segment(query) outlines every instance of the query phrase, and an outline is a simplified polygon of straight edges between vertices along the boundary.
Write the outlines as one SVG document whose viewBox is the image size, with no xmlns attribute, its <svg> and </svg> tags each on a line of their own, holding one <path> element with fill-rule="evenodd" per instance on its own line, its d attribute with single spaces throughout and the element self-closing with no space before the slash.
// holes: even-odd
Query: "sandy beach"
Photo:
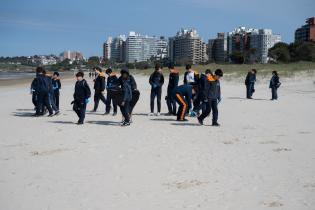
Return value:
<svg viewBox="0 0 315 210">
<path fill-rule="evenodd" d="M 70 106 L 75 82 L 71 79 L 64 80 L 61 95 L 61 115 L 51 118 L 45 117 L 35 118 L 30 116 L 34 113 L 29 92 L 29 84 L 19 85 L 0 85 L 1 108 L 0 113 L 0 210 L 176 210 L 188 209 L 213 210 L 258 210 L 262 209 L 315 210 L 315 77 L 282 79 L 282 85 L 279 91 L 279 101 L 270 101 L 270 92 L 267 78 L 256 85 L 255 100 L 245 100 L 245 85 L 241 82 L 221 80 L 223 100 L 219 105 L 219 122 L 222 126 L 217 128 L 210 126 L 211 118 L 205 120 L 205 126 L 198 126 L 196 118 L 189 118 L 188 122 L 181 123 L 175 121 L 175 117 L 163 116 L 148 117 L 150 88 L 147 76 L 135 75 L 141 93 L 140 100 L 134 111 L 133 124 L 128 127 L 120 127 L 121 115 L 115 117 L 103 115 L 105 109 L 102 103 L 97 113 L 87 113 L 86 122 L 83 126 L 76 125 L 77 117 Z M 164 99 L 161 112 L 166 113 L 167 108 Z M 88 105 L 88 110 L 92 110 L 93 102 Z M 163 99 L 166 93 L 166 85 L 164 85 Z M 88 80 L 91 87 L 93 82 Z"/>
</svg>

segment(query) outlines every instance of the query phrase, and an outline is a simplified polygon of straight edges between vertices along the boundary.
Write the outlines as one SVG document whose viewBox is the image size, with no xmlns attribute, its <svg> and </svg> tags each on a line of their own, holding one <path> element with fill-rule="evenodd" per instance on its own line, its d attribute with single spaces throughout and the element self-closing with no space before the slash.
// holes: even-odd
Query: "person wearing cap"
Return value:
<svg viewBox="0 0 315 210">
<path fill-rule="evenodd" d="M 155 68 L 154 72 L 150 75 L 149 82 L 151 86 L 150 103 L 150 107 L 151 111 L 149 114 L 149 116 L 153 116 L 154 114 L 154 101 L 156 97 L 157 99 L 157 114 L 155 115 L 159 116 L 161 111 L 161 101 L 162 91 L 162 87 L 164 83 L 164 77 L 162 71 L 162 69 L 159 63 L 157 63 L 156 65 L 155 63 Z"/>
<path fill-rule="evenodd" d="M 56 106 L 59 110 L 59 100 L 61 85 L 59 72 L 54 72 L 53 75 L 52 79 L 53 91 L 53 98 Z"/>
<path fill-rule="evenodd" d="M 207 76 L 207 82 L 205 83 L 205 87 L 203 93 L 204 97 L 203 98 L 203 102 L 205 105 L 205 110 L 203 110 L 202 114 L 197 118 L 200 125 L 203 125 L 203 120 L 207 117 L 210 113 L 212 109 L 212 117 L 213 115 L 212 122 L 212 126 L 219 126 L 221 125 L 217 122 L 218 120 L 218 110 L 217 106 L 218 104 L 221 100 L 221 96 L 220 79 L 223 75 L 223 71 L 221 69 L 217 69 L 214 75 L 211 75 Z"/>
<path fill-rule="evenodd" d="M 178 85 L 179 81 L 179 72 L 176 68 L 175 70 L 174 64 L 171 63 L 169 66 L 169 73 L 170 71 L 169 77 L 169 81 L 167 89 L 166 104 L 167 102 L 168 111 L 168 115 L 176 115 L 176 101 L 172 94 L 174 90 Z"/>
<path fill-rule="evenodd" d="M 95 91 L 94 96 L 94 107 L 93 112 L 96 112 L 98 108 L 99 103 L 100 99 L 106 106 L 106 100 L 104 96 L 105 84 L 105 75 L 100 68 L 96 67 L 95 70 L 96 78 L 94 80 L 94 87 Z"/>
<path fill-rule="evenodd" d="M 119 83 L 118 79 L 116 75 L 112 70 L 113 69 L 109 68 L 106 70 L 106 74 L 108 75 L 107 79 L 106 88 L 107 90 L 106 111 L 105 113 L 106 115 L 110 113 L 111 106 L 111 102 L 113 106 L 113 116 L 117 115 L 117 104 L 115 100 L 112 100 L 111 95 L 110 96 L 109 91 L 118 87 Z"/>
<path fill-rule="evenodd" d="M 76 113 L 79 118 L 77 124 L 80 125 L 84 123 L 86 108 L 87 103 L 89 102 L 89 98 L 91 97 L 91 93 L 90 88 L 87 82 L 84 78 L 84 73 L 82 72 L 78 72 L 76 75 L 77 83 L 76 81 L 75 87 L 75 91 L 73 97 L 74 99 L 71 104 L 73 104 L 73 109 Z"/>
</svg>

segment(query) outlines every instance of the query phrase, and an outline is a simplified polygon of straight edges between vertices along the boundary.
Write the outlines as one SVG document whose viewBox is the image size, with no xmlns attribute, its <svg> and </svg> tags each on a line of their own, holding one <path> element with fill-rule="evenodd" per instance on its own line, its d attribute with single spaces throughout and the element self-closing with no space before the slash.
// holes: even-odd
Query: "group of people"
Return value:
<svg viewBox="0 0 315 210">
<path fill-rule="evenodd" d="M 168 110 L 167 115 L 171 115 L 177 116 L 177 121 L 187 121 L 186 116 L 197 117 L 198 123 L 203 126 L 204 119 L 212 112 L 212 126 L 221 126 L 218 122 L 218 105 L 221 100 L 221 95 L 220 80 L 223 76 L 223 70 L 217 69 L 213 72 L 209 69 L 200 74 L 192 69 L 191 65 L 187 63 L 182 86 L 179 83 L 179 71 L 175 68 L 173 64 L 169 64 L 169 79 L 167 89 L 167 93 L 165 98 Z M 96 112 L 101 100 L 105 106 L 105 115 L 109 114 L 113 108 L 113 116 L 117 115 L 117 110 L 119 106 L 123 118 L 121 126 L 129 126 L 132 121 L 132 112 L 139 99 L 140 95 L 135 79 L 130 73 L 128 68 L 122 68 L 118 77 L 109 67 L 105 72 L 99 67 L 95 67 L 93 70 L 95 77 L 93 80 L 94 84 L 94 107 L 92 112 Z M 50 76 L 41 66 L 36 69 L 36 76 L 31 85 L 32 98 L 36 111 L 35 116 L 40 116 L 45 114 L 47 109 L 50 117 L 59 114 L 59 98 L 61 86 L 59 72 L 55 72 Z M 76 75 L 77 80 L 75 85 L 72 104 L 74 110 L 78 116 L 78 124 L 84 124 L 86 109 L 87 104 L 90 102 L 91 92 L 88 82 L 84 79 L 84 73 L 79 71 Z M 159 116 L 161 113 L 161 108 L 162 88 L 165 83 L 161 65 L 156 63 L 154 72 L 149 76 L 149 83 L 151 87 L 150 102 L 150 111 L 149 116 Z M 257 70 L 253 69 L 247 75 L 245 81 L 247 98 L 251 100 L 255 90 L 254 86 L 256 81 Z M 270 87 L 272 91 L 272 100 L 278 100 L 277 90 L 281 85 L 277 71 L 273 71 L 270 83 Z M 155 105 L 155 98 L 157 103 L 157 110 L 154 115 Z M 106 98 L 105 91 L 107 92 Z"/>
<path fill-rule="evenodd" d="M 36 76 L 33 80 L 31 84 L 31 89 L 30 93 L 32 94 L 32 101 L 34 105 L 34 108 L 37 112 L 33 115 L 37 117 L 44 115 L 48 110 L 50 117 L 59 114 L 59 98 L 61 87 L 60 76 L 58 72 L 54 72 L 53 75 L 48 74 L 42 67 L 38 67 L 36 70 Z"/>
</svg>

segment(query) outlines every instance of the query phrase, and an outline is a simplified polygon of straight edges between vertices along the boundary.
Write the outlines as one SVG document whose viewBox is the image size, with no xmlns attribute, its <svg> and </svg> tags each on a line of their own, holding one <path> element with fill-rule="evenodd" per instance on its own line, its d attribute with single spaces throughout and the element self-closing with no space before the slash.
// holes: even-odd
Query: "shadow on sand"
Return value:
<svg viewBox="0 0 315 210">
<path fill-rule="evenodd" d="M 176 123 L 171 123 L 171 125 L 180 126 L 199 126 L 197 127 L 201 126 L 197 123 L 193 123 L 183 122 L 180 122 Z"/>
<path fill-rule="evenodd" d="M 48 121 L 49 123 L 62 124 L 77 124 L 75 122 L 71 121 Z"/>
<path fill-rule="evenodd" d="M 18 111 L 20 112 L 13 112 L 12 115 L 16 117 L 34 117 L 35 112 L 22 112 Z"/>
<path fill-rule="evenodd" d="M 156 121 L 170 121 L 168 122 L 177 121 L 175 119 L 167 118 L 154 118 L 149 120 Z"/>
<path fill-rule="evenodd" d="M 245 98 L 241 97 L 227 97 L 227 99 L 243 100 L 251 100 L 266 101 L 270 101 L 267 99 L 262 99 L 258 98 L 248 99 L 244 97 Z"/>
<path fill-rule="evenodd" d="M 109 121 L 87 121 L 86 123 L 92 124 L 103 125 L 118 126 L 120 126 L 120 123 L 119 122 Z"/>
</svg>

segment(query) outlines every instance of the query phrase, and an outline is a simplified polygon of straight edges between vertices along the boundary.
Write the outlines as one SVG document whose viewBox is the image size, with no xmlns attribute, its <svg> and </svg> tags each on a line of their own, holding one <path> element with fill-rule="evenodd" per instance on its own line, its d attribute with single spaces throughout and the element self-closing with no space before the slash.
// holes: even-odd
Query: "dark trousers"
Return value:
<svg viewBox="0 0 315 210">
<path fill-rule="evenodd" d="M 54 111 L 58 111 L 58 109 L 55 103 L 54 94 L 55 93 L 49 93 L 49 102 L 51 106 Z"/>
<path fill-rule="evenodd" d="M 273 100 L 277 100 L 278 99 L 277 88 L 276 87 L 272 87 L 271 90 L 272 94 L 272 98 Z"/>
<path fill-rule="evenodd" d="M 212 109 L 212 114 L 213 118 L 212 119 L 212 123 L 217 123 L 218 117 L 218 111 L 217 104 L 218 104 L 217 100 L 210 100 L 206 102 L 204 102 L 205 106 L 205 110 L 203 110 L 203 111 L 199 118 L 203 121 L 210 113 Z"/>
<path fill-rule="evenodd" d="M 49 97 L 49 93 L 45 92 L 43 93 L 39 93 L 38 96 L 38 106 L 36 108 L 36 114 L 38 115 L 42 115 L 44 110 L 44 106 L 48 109 L 49 113 L 49 114 L 53 114 L 53 112 L 52 108 L 50 104 Z"/>
<path fill-rule="evenodd" d="M 123 116 L 125 120 L 125 122 L 130 122 L 130 102 L 128 101 L 126 101 L 124 105 L 125 106 L 120 106 L 120 109 Z"/>
<path fill-rule="evenodd" d="M 166 101 L 168 109 L 168 112 L 171 114 L 176 115 L 176 101 L 172 95 L 173 90 L 172 89 L 168 89 L 168 91 Z"/>
<path fill-rule="evenodd" d="M 247 98 L 251 98 L 253 94 L 254 90 L 254 83 L 248 83 L 250 84 L 246 85 L 246 96 Z"/>
<path fill-rule="evenodd" d="M 32 102 L 35 108 L 37 108 L 38 104 L 38 94 L 33 93 L 32 96 Z"/>
<path fill-rule="evenodd" d="M 109 113 L 111 109 L 111 102 L 113 105 L 114 113 L 117 113 L 117 105 L 116 101 L 112 100 L 111 96 L 109 95 L 111 94 L 107 94 L 106 107 L 106 113 Z"/>
<path fill-rule="evenodd" d="M 180 94 L 176 94 L 175 98 L 177 103 L 179 104 L 179 106 L 177 114 L 177 120 L 181 120 L 181 121 L 185 119 L 185 115 L 188 109 L 188 105 L 184 97 Z"/>
<path fill-rule="evenodd" d="M 134 90 L 132 93 L 132 99 L 130 103 L 130 105 L 129 114 L 131 115 L 135 106 L 137 103 L 140 97 L 140 92 L 138 90 Z"/>
<path fill-rule="evenodd" d="M 102 92 L 103 91 L 95 90 L 94 99 L 94 111 L 98 111 L 97 110 L 99 103 L 100 99 L 106 106 L 106 100 Z"/>
<path fill-rule="evenodd" d="M 54 91 L 54 101 L 57 108 L 59 109 L 59 102 L 60 92 L 58 91 Z"/>
<path fill-rule="evenodd" d="M 86 103 L 82 102 L 83 103 L 74 102 L 77 103 L 78 103 L 76 108 L 74 110 L 79 118 L 79 122 L 78 120 L 79 123 L 83 123 L 85 118 L 86 108 Z"/>
<path fill-rule="evenodd" d="M 153 88 L 151 89 L 150 102 L 151 113 L 155 112 L 154 111 L 154 102 L 156 96 L 157 99 L 157 106 L 158 112 L 161 112 L 161 102 L 162 88 L 160 87 L 156 88 Z"/>
</svg>

